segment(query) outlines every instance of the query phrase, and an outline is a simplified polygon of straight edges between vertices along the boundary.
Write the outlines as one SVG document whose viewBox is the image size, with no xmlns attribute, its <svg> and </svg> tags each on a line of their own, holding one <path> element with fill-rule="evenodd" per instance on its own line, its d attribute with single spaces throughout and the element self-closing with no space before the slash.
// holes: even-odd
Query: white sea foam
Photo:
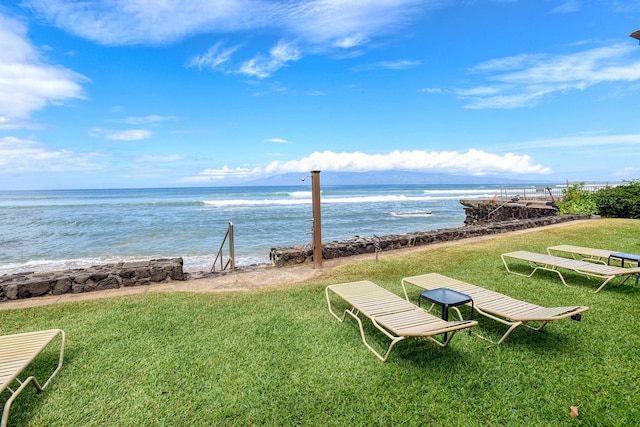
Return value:
<svg viewBox="0 0 640 427">
<path fill-rule="evenodd" d="M 389 212 L 389 215 L 393 216 L 404 217 L 426 217 L 430 216 L 434 213 L 430 211 L 413 211 L 411 212 Z"/>
<path fill-rule="evenodd" d="M 312 192 L 310 191 L 295 191 L 288 194 L 292 197 L 301 198 L 308 198 L 312 197 Z"/>
<path fill-rule="evenodd" d="M 310 239 L 311 189 L 303 186 L 286 187 L 214 188 L 54 191 L 0 193 L 0 275 L 28 271 L 63 270 L 123 262 L 183 256 L 185 271 L 210 271 L 215 253 L 223 240 L 229 221 L 235 225 L 236 266 L 268 263 L 269 248 L 305 244 Z M 321 204 L 334 207 L 323 211 L 324 239 L 329 241 L 348 238 L 355 235 L 381 235 L 458 226 L 464 222 L 464 211 L 458 200 L 468 198 L 493 197 L 494 187 L 429 186 L 333 186 L 322 193 Z M 427 210 L 438 213 L 427 219 Z M 1 202 L 5 199 L 11 202 L 7 205 Z"/>
<path fill-rule="evenodd" d="M 436 199 L 435 197 L 395 195 L 382 195 L 380 196 L 333 197 L 322 198 L 320 203 L 327 204 L 347 204 L 370 203 L 399 202 L 416 201 L 427 201 Z M 295 198 L 297 199 L 263 199 L 259 200 L 243 199 L 211 200 L 202 202 L 207 205 L 219 207 L 232 206 L 254 206 L 277 205 L 294 205 L 311 204 L 313 200 L 309 199 Z M 452 195 L 451 199 L 458 198 Z M 443 199 L 441 196 L 438 199 Z"/>
<path fill-rule="evenodd" d="M 260 206 L 277 205 L 296 205 L 311 204 L 311 199 L 308 200 L 304 199 L 263 199 L 259 200 L 241 199 L 234 199 L 232 200 L 211 200 L 202 202 L 206 205 L 218 207 Z"/>
<path fill-rule="evenodd" d="M 212 268 L 215 257 L 211 255 L 201 255 L 199 256 L 187 256 L 183 257 L 183 271 L 189 273 L 209 272 Z M 263 256 L 255 255 L 236 256 L 235 261 L 235 265 L 239 267 L 260 264 L 269 264 L 270 262 L 268 254 Z M 216 266 L 218 271 L 220 269 L 219 260 Z"/>
<path fill-rule="evenodd" d="M 492 190 L 486 189 L 466 189 L 462 190 L 458 189 L 430 189 L 426 190 L 422 190 L 424 194 L 449 194 L 458 195 L 462 193 L 472 194 L 477 193 L 485 194 Z"/>
</svg>

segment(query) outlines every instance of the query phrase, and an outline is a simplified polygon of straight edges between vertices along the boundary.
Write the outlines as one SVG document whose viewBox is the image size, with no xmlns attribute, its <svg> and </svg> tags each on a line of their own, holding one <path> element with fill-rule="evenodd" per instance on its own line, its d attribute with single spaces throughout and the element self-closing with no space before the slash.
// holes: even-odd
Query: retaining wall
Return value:
<svg viewBox="0 0 640 427">
<path fill-rule="evenodd" d="M 590 215 L 564 215 L 496 222 L 446 229 L 442 229 L 396 235 L 381 236 L 377 238 L 365 236 L 357 236 L 350 239 L 325 243 L 322 250 L 323 259 L 331 259 L 369 253 L 375 253 L 376 249 L 380 251 L 391 250 L 457 240 L 486 235 L 502 233 L 554 224 L 581 219 L 588 219 Z M 271 263 L 275 266 L 281 266 L 293 264 L 299 264 L 313 261 L 313 249 L 310 243 L 309 245 L 278 248 L 272 248 L 270 254 Z"/>
<path fill-rule="evenodd" d="M 183 271 L 183 258 L 173 258 L 171 259 L 155 259 L 148 261 L 112 264 L 65 271 L 31 272 L 0 276 L 0 301 L 13 300 L 48 295 L 59 295 L 67 293 L 78 293 L 132 286 L 140 286 L 173 280 L 185 280 L 186 276 Z"/>
<path fill-rule="evenodd" d="M 510 202 L 502 202 L 490 200 L 461 200 L 460 202 L 464 207 L 466 217 L 464 223 L 468 225 L 515 220 L 522 220 L 552 216 L 557 215 L 558 209 L 554 202 L 549 201 L 529 200 L 518 200 L 517 198 Z"/>
</svg>

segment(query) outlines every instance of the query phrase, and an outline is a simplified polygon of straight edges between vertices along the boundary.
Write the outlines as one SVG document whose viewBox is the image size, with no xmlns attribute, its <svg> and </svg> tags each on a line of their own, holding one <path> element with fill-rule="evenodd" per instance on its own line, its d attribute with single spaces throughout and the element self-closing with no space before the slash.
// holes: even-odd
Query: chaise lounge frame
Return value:
<svg viewBox="0 0 640 427">
<path fill-rule="evenodd" d="M 404 339 L 412 337 L 421 337 L 426 338 L 442 347 L 447 346 L 457 331 L 477 326 L 477 321 L 472 320 L 454 321 L 445 321 L 433 315 L 395 294 L 369 281 L 361 281 L 326 286 L 325 292 L 326 298 L 330 313 L 342 323 L 348 315 L 355 319 L 358 324 L 362 340 L 365 346 L 378 357 L 381 361 L 385 362 L 396 344 Z M 375 350 L 367 341 L 360 315 L 369 319 L 376 328 L 392 341 L 384 355 Z M 333 311 L 331 300 L 331 294 L 335 294 L 352 307 L 345 310 L 341 317 Z M 437 340 L 433 337 L 440 334 L 448 334 L 447 338 L 442 342 Z"/>
<path fill-rule="evenodd" d="M 613 279 L 617 277 L 624 277 L 623 284 L 632 276 L 640 277 L 640 268 L 629 268 L 598 264 L 590 262 L 567 258 L 525 251 L 516 251 L 500 255 L 508 272 L 514 274 L 526 277 L 530 277 L 539 270 L 544 270 L 553 272 L 557 274 L 565 286 L 569 286 L 566 282 L 562 274 L 558 269 L 566 269 L 587 277 L 588 278 L 598 278 L 604 280 L 596 290 L 596 294 L 600 291 Z M 510 269 L 507 260 L 509 258 L 530 263 L 529 264 L 534 270 L 529 274 L 524 274 Z"/>
<path fill-rule="evenodd" d="M 517 328 L 522 325 L 538 331 L 543 329 L 548 323 L 567 318 L 581 320 L 581 313 L 589 309 L 585 306 L 553 307 L 545 307 L 513 298 L 506 295 L 436 273 L 430 273 L 401 279 L 405 297 L 408 301 L 407 284 L 426 290 L 438 288 L 448 288 L 469 295 L 474 301 L 473 307 L 478 313 L 510 327 L 497 343 L 486 338 L 482 338 L 499 345 Z M 530 325 L 530 321 L 539 324 L 536 328 Z"/>
<path fill-rule="evenodd" d="M 574 259 L 584 261 L 590 261 L 604 264 L 608 264 L 609 257 L 618 252 L 608 250 L 569 245 L 564 244 L 555 246 L 547 247 L 547 254 L 554 256 L 554 253 L 562 253 L 569 254 Z"/>
<path fill-rule="evenodd" d="M 32 382 L 38 392 L 42 392 L 62 367 L 64 357 L 65 333 L 59 329 L 52 329 L 4 336 L 0 336 L 0 394 L 7 390 L 11 395 L 5 404 L 0 426 L 5 427 L 7 424 L 11 405 L 20 393 Z M 30 376 L 24 380 L 19 380 L 19 376 L 30 364 L 57 336 L 61 336 L 59 359 L 57 367 L 42 386 L 35 376 Z M 19 386 L 14 389 L 10 386 L 15 383 Z"/>
</svg>

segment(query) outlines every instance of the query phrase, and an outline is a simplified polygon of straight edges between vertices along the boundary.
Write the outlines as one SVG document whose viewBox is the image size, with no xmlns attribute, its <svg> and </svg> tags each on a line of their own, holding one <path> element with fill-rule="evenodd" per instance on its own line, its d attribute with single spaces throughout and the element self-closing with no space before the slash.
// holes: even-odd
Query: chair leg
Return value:
<svg viewBox="0 0 640 427">
<path fill-rule="evenodd" d="M 62 367 L 64 358 L 64 353 L 66 337 L 65 332 L 60 329 L 58 333 L 61 337 L 61 345 L 58 364 L 54 371 L 42 386 L 40 384 L 35 376 L 29 376 L 25 381 L 16 380 L 20 385 L 15 391 L 7 388 L 11 395 L 5 404 L 3 411 L 0 427 L 6 427 L 8 420 L 11 405 L 21 391 L 25 389 L 29 383 L 33 384 L 38 392 L 43 392 L 53 378 L 59 371 Z"/>
<path fill-rule="evenodd" d="M 447 339 L 443 342 L 439 341 L 433 337 L 431 336 L 426 336 L 426 338 L 427 338 L 436 344 L 441 347 L 446 347 L 450 342 L 457 331 L 447 332 Z"/>
<path fill-rule="evenodd" d="M 34 376 L 30 376 L 24 381 L 16 380 L 21 384 L 15 391 L 9 390 L 12 394 L 5 404 L 3 412 L 2 420 L 0 424 L 1 427 L 6 427 L 10 410 L 10 406 L 17 397 L 20 392 L 30 383 L 32 383 L 39 393 L 44 389 L 40 385 L 37 380 Z"/>
<path fill-rule="evenodd" d="M 498 345 L 502 343 L 515 329 L 521 325 L 522 325 L 522 322 L 516 322 L 511 325 L 511 326 L 507 331 L 501 338 L 497 343 Z"/>
<path fill-rule="evenodd" d="M 386 362 L 390 355 L 395 345 L 399 342 L 405 339 L 407 337 L 397 337 L 390 334 L 374 322 L 374 326 L 378 329 L 382 331 L 387 337 L 391 338 L 391 343 L 386 352 L 384 356 L 377 351 L 367 342 L 362 323 L 361 319 L 354 313 L 350 310 L 346 310 L 345 313 L 348 314 L 355 319 L 358 324 L 362 340 L 364 344 L 369 350 L 375 354 L 377 358 L 383 362 Z"/>
<path fill-rule="evenodd" d="M 603 289 L 615 276 L 613 276 L 608 278 L 597 288 L 598 289 L 594 292 L 597 293 Z M 626 280 L 627 280 L 629 276 L 628 275 L 622 283 L 623 285 Z"/>
</svg>

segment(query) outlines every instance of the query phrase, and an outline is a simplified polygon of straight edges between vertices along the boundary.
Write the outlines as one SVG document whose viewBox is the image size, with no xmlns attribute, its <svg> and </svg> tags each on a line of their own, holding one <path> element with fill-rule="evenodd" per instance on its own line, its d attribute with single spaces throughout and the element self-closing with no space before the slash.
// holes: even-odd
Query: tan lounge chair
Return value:
<svg viewBox="0 0 640 427">
<path fill-rule="evenodd" d="M 547 247 L 547 252 L 550 256 L 557 252 L 571 255 L 575 259 L 586 261 L 591 261 L 609 265 L 614 261 L 619 262 L 624 268 L 625 261 L 635 262 L 637 266 L 640 266 L 640 254 L 627 253 L 623 252 L 583 247 L 570 245 L 560 245 L 556 246 Z"/>
<path fill-rule="evenodd" d="M 490 318 L 509 326 L 509 328 L 496 344 L 502 343 L 517 327 L 524 324 L 531 329 L 541 330 L 550 322 L 568 318 L 580 321 L 582 312 L 589 309 L 585 306 L 555 307 L 544 307 L 512 298 L 506 295 L 435 273 L 431 273 L 402 279 L 402 284 L 406 298 L 408 299 L 406 285 L 409 284 L 425 290 L 429 290 L 437 288 L 449 288 L 471 296 L 474 302 L 473 306 L 476 311 L 482 315 Z M 532 327 L 526 323 L 530 322 L 539 323 L 538 327 Z"/>
<path fill-rule="evenodd" d="M 39 392 L 43 391 L 61 368 L 63 363 L 65 339 L 65 333 L 59 329 L 48 330 L 3 336 L 0 336 L 0 394 L 7 390 L 11 395 L 5 404 L 2 417 L 1 427 L 6 427 L 11 404 L 22 390 L 31 382 Z M 42 386 L 34 376 L 30 376 L 24 380 L 17 378 L 28 366 L 59 334 L 61 338 L 61 343 L 58 366 Z M 19 386 L 14 390 L 10 387 L 14 383 Z"/>
<path fill-rule="evenodd" d="M 524 251 L 518 251 L 502 254 L 501 257 L 504 265 L 508 272 L 527 277 L 531 277 L 537 270 L 543 270 L 555 272 L 561 279 L 564 285 L 568 286 L 562 274 L 558 269 L 566 269 L 585 276 L 589 278 L 598 278 L 604 280 L 597 289 L 596 293 L 603 289 L 611 280 L 617 277 L 624 277 L 622 284 L 626 282 L 632 276 L 640 277 L 640 268 L 628 268 L 616 266 L 605 265 L 568 258 L 561 257 Z M 524 274 L 510 269 L 506 259 L 513 259 L 527 262 L 534 270 L 529 274 Z"/>
<path fill-rule="evenodd" d="M 569 245 L 559 245 L 555 246 L 547 247 L 547 253 L 552 256 L 557 253 L 570 255 L 574 259 L 585 261 L 591 261 L 604 264 L 608 264 L 609 258 L 612 255 L 616 253 L 616 251 L 611 251 L 607 250 L 584 247 Z"/>
<path fill-rule="evenodd" d="M 369 281 L 353 282 L 326 286 L 325 291 L 328 307 L 331 314 L 341 322 L 343 322 L 347 314 L 354 318 L 358 323 L 363 343 L 371 351 L 383 362 L 387 360 L 392 350 L 397 343 L 407 338 L 414 337 L 425 337 L 442 347 L 448 346 L 456 331 L 473 327 L 478 323 L 472 320 L 460 321 L 445 321 L 429 313 L 399 296 Z M 369 319 L 375 327 L 392 340 L 389 347 L 384 355 L 375 350 L 367 341 L 359 314 Z M 333 311 L 331 301 L 331 292 L 349 304 L 351 308 L 346 309 L 341 317 Z M 448 334 L 448 338 L 442 343 L 433 337 L 439 334 Z"/>
</svg>

